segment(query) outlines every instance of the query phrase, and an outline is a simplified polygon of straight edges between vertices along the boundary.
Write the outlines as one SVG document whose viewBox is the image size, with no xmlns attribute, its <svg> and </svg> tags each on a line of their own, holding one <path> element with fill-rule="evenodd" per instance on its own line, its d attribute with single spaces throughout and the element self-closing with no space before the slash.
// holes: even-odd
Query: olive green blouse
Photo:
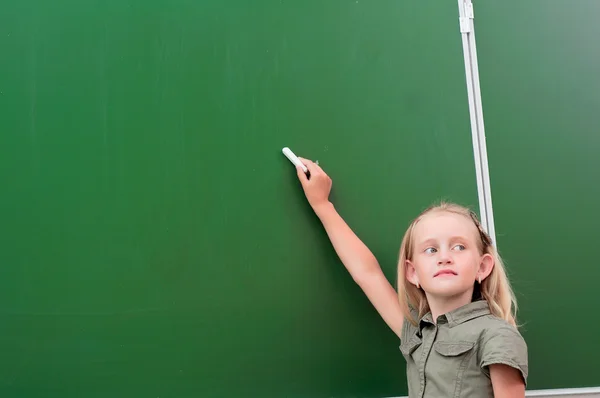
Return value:
<svg viewBox="0 0 600 398">
<path fill-rule="evenodd" d="M 491 314 L 486 300 L 478 300 L 439 317 L 434 324 L 431 313 L 424 314 L 417 327 L 407 320 L 402 329 L 400 349 L 407 362 L 407 374 L 409 398 L 455 397 L 483 398 L 494 397 L 488 366 L 492 364 L 506 364 L 519 370 L 526 384 L 528 372 L 528 360 L 526 343 L 517 328 Z"/>
</svg>

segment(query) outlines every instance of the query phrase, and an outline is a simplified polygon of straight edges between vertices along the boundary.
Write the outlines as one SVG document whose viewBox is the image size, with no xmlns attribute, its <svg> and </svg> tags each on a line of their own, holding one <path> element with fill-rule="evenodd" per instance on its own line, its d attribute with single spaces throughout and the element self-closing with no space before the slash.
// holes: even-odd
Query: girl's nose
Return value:
<svg viewBox="0 0 600 398">
<path fill-rule="evenodd" d="M 438 259 L 438 265 L 452 264 L 452 258 L 449 254 L 445 252 L 441 252 Z"/>
</svg>

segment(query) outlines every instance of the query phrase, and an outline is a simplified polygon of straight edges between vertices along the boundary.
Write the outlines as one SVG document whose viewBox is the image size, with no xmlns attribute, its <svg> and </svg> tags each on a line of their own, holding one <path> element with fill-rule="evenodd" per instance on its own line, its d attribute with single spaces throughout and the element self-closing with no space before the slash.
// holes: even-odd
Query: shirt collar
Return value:
<svg viewBox="0 0 600 398">
<path fill-rule="evenodd" d="M 474 302 L 473 302 L 442 315 L 438 317 L 438 323 L 448 323 L 450 328 L 479 317 L 491 314 L 487 300 L 479 300 Z M 434 324 L 431 312 L 427 312 L 421 319 L 419 323 L 419 328 L 421 332 L 425 324 Z"/>
</svg>

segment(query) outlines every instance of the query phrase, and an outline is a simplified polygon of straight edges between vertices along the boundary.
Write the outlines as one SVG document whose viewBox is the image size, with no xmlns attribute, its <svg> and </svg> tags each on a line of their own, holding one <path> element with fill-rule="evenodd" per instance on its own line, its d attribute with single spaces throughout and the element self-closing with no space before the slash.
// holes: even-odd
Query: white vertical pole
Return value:
<svg viewBox="0 0 600 398">
<path fill-rule="evenodd" d="M 490 236 L 494 245 L 496 245 L 496 241 L 488 163 L 480 86 L 475 37 L 473 4 L 471 0 L 458 0 L 459 14 L 459 23 L 462 40 L 469 108 L 474 156 L 480 213 L 482 226 Z"/>
</svg>

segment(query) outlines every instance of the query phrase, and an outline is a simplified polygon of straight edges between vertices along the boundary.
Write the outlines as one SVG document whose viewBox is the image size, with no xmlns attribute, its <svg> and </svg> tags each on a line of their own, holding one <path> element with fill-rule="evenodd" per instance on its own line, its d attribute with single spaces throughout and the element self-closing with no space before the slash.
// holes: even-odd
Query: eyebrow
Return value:
<svg viewBox="0 0 600 398">
<path fill-rule="evenodd" d="M 417 247 L 418 245 L 419 247 L 431 244 L 434 242 L 438 241 L 437 240 L 436 238 L 429 238 L 421 242 L 417 243 Z M 468 241 L 468 238 L 462 236 L 457 235 L 455 236 L 450 237 L 450 241 Z"/>
</svg>

